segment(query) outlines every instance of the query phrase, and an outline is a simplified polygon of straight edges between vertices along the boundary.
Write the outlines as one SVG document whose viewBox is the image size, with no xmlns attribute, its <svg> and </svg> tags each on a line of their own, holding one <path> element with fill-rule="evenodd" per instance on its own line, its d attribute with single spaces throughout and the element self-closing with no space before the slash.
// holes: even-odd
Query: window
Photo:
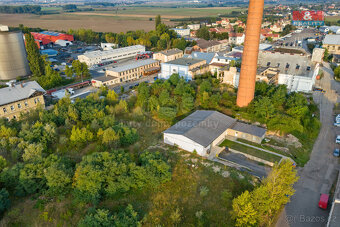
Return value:
<svg viewBox="0 0 340 227">
<path fill-rule="evenodd" d="M 16 116 L 14 114 L 13 119 L 16 119 Z"/>
<path fill-rule="evenodd" d="M 14 111 L 15 110 L 14 106 L 9 107 L 11 108 L 11 111 Z"/>
<path fill-rule="evenodd" d="M 6 113 L 7 112 L 6 108 L 3 108 L 3 112 Z"/>
<path fill-rule="evenodd" d="M 21 104 L 19 103 L 17 104 L 19 109 L 21 108 Z"/>
<path fill-rule="evenodd" d="M 25 107 L 28 107 L 28 102 L 26 100 L 24 104 L 25 104 Z"/>
<path fill-rule="evenodd" d="M 37 104 L 37 100 L 35 99 L 34 98 L 34 103 Z"/>
</svg>

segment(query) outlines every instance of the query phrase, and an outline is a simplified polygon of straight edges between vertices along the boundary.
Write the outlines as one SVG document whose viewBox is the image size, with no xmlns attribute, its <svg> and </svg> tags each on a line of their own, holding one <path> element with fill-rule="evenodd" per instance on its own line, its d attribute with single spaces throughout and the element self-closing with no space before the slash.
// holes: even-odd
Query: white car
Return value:
<svg viewBox="0 0 340 227">
<path fill-rule="evenodd" d="M 340 136 L 339 134 L 336 138 L 336 143 L 339 144 L 340 144 Z"/>
<path fill-rule="evenodd" d="M 340 127 L 340 122 L 337 122 L 333 124 L 335 125 L 333 126 Z"/>
</svg>

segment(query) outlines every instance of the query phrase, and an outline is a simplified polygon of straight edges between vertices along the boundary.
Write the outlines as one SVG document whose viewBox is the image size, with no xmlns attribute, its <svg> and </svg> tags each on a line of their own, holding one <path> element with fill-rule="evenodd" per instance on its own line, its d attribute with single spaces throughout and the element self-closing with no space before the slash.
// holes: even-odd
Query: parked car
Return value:
<svg viewBox="0 0 340 227">
<path fill-rule="evenodd" d="M 336 138 L 336 143 L 339 144 L 340 144 L 340 136 L 339 134 Z"/>
<path fill-rule="evenodd" d="M 340 127 L 340 122 L 336 122 L 335 121 L 334 126 L 339 127 Z"/>
<path fill-rule="evenodd" d="M 333 154 L 335 157 L 339 157 L 340 155 L 340 150 L 339 149 L 335 149 L 333 152 Z"/>
<path fill-rule="evenodd" d="M 327 209 L 328 206 L 329 196 L 328 194 L 321 194 L 319 202 L 319 204 L 318 204 L 320 208 L 325 209 Z"/>
</svg>

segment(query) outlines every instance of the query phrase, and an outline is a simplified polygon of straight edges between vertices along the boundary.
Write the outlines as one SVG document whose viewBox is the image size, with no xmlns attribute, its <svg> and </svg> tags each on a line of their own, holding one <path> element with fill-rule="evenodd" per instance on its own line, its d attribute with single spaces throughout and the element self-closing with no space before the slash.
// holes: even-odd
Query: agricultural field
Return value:
<svg viewBox="0 0 340 227">
<path fill-rule="evenodd" d="M 114 10 L 102 11 L 76 12 L 72 13 L 62 13 L 60 7 L 49 7 L 47 8 L 43 8 L 43 11 L 51 12 L 51 14 L 45 15 L 17 14 L 0 14 L 0 19 L 1 23 L 10 26 L 16 27 L 20 24 L 30 27 L 39 27 L 44 29 L 66 31 L 70 29 L 77 29 L 82 28 L 91 29 L 97 32 L 113 32 L 117 33 L 121 32 L 125 32 L 133 30 L 143 29 L 147 31 L 154 29 L 154 19 L 157 14 L 162 15 L 163 22 L 168 25 L 174 26 L 176 23 L 169 20 L 173 19 L 195 17 L 216 17 L 222 14 L 227 14 L 233 11 L 240 11 L 240 8 L 223 7 L 209 8 L 172 8 L 150 7 L 134 7 L 118 8 L 118 12 Z M 52 14 L 60 12 L 60 14 Z"/>
</svg>

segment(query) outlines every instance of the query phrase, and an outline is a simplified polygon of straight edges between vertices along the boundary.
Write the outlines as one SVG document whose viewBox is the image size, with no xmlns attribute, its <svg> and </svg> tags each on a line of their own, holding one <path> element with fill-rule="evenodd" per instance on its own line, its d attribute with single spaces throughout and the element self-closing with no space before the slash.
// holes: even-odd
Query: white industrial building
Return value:
<svg viewBox="0 0 340 227">
<path fill-rule="evenodd" d="M 216 111 L 208 111 L 198 110 L 163 132 L 164 138 L 164 143 L 175 146 L 187 151 L 192 152 L 196 151 L 198 155 L 207 157 L 209 155 L 212 148 L 218 145 L 225 140 L 227 136 L 232 136 L 236 138 L 240 138 L 257 143 L 261 143 L 264 138 L 266 133 L 266 129 L 255 126 L 242 123 L 230 117 Z"/>
<path fill-rule="evenodd" d="M 176 32 L 179 37 L 189 37 L 190 35 L 190 29 L 176 28 L 172 28 L 174 29 L 170 29 Z"/>
<path fill-rule="evenodd" d="M 319 63 L 313 63 L 309 57 L 299 54 L 284 53 L 276 52 L 263 51 L 259 53 L 259 57 L 258 64 L 262 67 L 266 67 L 277 68 L 279 71 L 278 84 L 282 84 L 287 86 L 287 89 L 291 92 L 302 92 L 307 93 L 311 92 L 315 83 L 317 74 L 319 73 Z"/>
<path fill-rule="evenodd" d="M 187 29 L 194 30 L 195 31 L 200 29 L 201 25 L 199 24 L 191 24 L 187 26 L 189 28 Z"/>
<path fill-rule="evenodd" d="M 66 47 L 72 45 L 73 43 L 69 41 L 58 39 L 60 40 L 56 40 L 55 43 L 57 45 L 61 46 L 62 47 Z"/>
<path fill-rule="evenodd" d="M 78 56 L 78 60 L 85 63 L 90 67 L 97 64 L 123 59 L 136 56 L 138 53 L 145 52 L 145 46 L 139 45 L 133 45 L 135 46 L 131 46 L 122 48 L 107 50 L 102 51 L 100 50 L 95 51 L 87 52 L 82 55 Z"/>
</svg>

